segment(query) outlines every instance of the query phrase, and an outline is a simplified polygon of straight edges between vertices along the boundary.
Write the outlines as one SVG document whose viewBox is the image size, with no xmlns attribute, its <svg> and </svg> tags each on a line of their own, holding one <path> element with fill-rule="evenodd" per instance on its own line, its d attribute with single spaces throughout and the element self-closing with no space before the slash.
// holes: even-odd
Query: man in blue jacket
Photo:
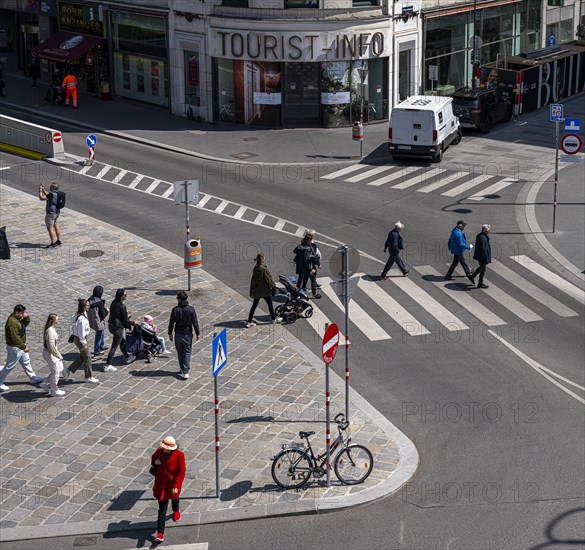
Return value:
<svg viewBox="0 0 585 550">
<path fill-rule="evenodd" d="M 460 219 L 451 233 L 448 243 L 449 251 L 454 255 L 452 263 L 445 277 L 445 280 L 449 281 L 454 279 L 453 273 L 457 265 L 460 263 L 470 281 L 474 283 L 473 279 L 471 277 L 471 270 L 465 260 L 464 255 L 465 251 L 473 249 L 473 245 L 468 245 L 464 231 L 466 223 Z"/>
<path fill-rule="evenodd" d="M 476 276 L 479 274 L 479 279 L 477 288 L 486 289 L 490 287 L 484 284 L 483 282 L 487 264 L 491 263 L 491 248 L 489 236 L 492 227 L 488 224 L 484 224 L 482 227 L 482 231 L 476 236 L 475 247 L 473 258 L 478 261 L 479 266 L 469 278 L 473 284 Z"/>
</svg>

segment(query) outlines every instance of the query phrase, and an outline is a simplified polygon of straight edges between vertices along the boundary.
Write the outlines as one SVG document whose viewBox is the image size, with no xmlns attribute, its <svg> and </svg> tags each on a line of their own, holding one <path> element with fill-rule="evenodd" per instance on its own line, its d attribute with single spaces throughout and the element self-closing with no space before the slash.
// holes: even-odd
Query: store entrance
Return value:
<svg viewBox="0 0 585 550">
<path fill-rule="evenodd" d="M 285 62 L 284 111 L 284 116 L 285 122 L 319 122 L 320 118 L 319 83 L 319 63 Z"/>
</svg>

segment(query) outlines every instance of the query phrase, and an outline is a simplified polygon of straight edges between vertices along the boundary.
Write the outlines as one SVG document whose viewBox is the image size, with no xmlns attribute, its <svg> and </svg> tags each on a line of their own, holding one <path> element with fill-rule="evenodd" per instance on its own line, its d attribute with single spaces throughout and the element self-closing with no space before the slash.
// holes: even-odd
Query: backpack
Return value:
<svg viewBox="0 0 585 550">
<path fill-rule="evenodd" d="M 56 207 L 59 211 L 60 210 L 64 208 L 66 203 L 66 196 L 65 192 L 60 191 L 56 191 L 57 197 Z"/>
</svg>

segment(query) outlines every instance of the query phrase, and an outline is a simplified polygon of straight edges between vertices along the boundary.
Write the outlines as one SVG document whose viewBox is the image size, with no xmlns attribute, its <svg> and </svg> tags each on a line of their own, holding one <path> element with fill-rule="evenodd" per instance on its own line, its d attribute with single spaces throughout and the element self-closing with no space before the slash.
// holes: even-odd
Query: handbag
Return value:
<svg viewBox="0 0 585 550">
<path fill-rule="evenodd" d="M 154 476 L 156 476 L 158 465 L 152 463 L 150 469 L 149 468 L 149 473 Z"/>
<path fill-rule="evenodd" d="M 68 343 L 74 343 L 74 336 L 75 335 L 71 334 L 68 340 Z"/>
</svg>

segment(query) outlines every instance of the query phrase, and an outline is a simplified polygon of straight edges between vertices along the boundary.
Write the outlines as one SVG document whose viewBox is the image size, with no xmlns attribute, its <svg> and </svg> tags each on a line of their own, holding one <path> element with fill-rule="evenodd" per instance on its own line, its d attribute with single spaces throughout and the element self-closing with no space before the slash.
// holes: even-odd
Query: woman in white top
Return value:
<svg viewBox="0 0 585 550">
<path fill-rule="evenodd" d="M 63 358 L 57 347 L 57 342 L 59 338 L 55 327 L 59 324 L 59 318 L 57 314 L 51 312 L 47 319 L 44 330 L 44 342 L 43 357 L 49 365 L 50 373 L 48 377 L 40 384 L 41 388 L 54 397 L 62 397 L 66 393 L 58 388 L 58 382 L 60 374 L 63 370 Z"/>
<path fill-rule="evenodd" d="M 70 374 L 73 373 L 82 365 L 84 366 L 85 376 L 85 382 L 92 383 L 97 383 L 98 379 L 93 377 L 92 370 L 92 362 L 89 350 L 88 338 L 91 331 L 87 316 L 87 312 L 90 306 L 89 301 L 85 299 L 79 299 L 77 313 L 71 317 L 72 325 L 72 334 L 75 346 L 79 349 L 81 355 L 67 368 L 63 372 L 64 381 L 68 381 Z"/>
</svg>

